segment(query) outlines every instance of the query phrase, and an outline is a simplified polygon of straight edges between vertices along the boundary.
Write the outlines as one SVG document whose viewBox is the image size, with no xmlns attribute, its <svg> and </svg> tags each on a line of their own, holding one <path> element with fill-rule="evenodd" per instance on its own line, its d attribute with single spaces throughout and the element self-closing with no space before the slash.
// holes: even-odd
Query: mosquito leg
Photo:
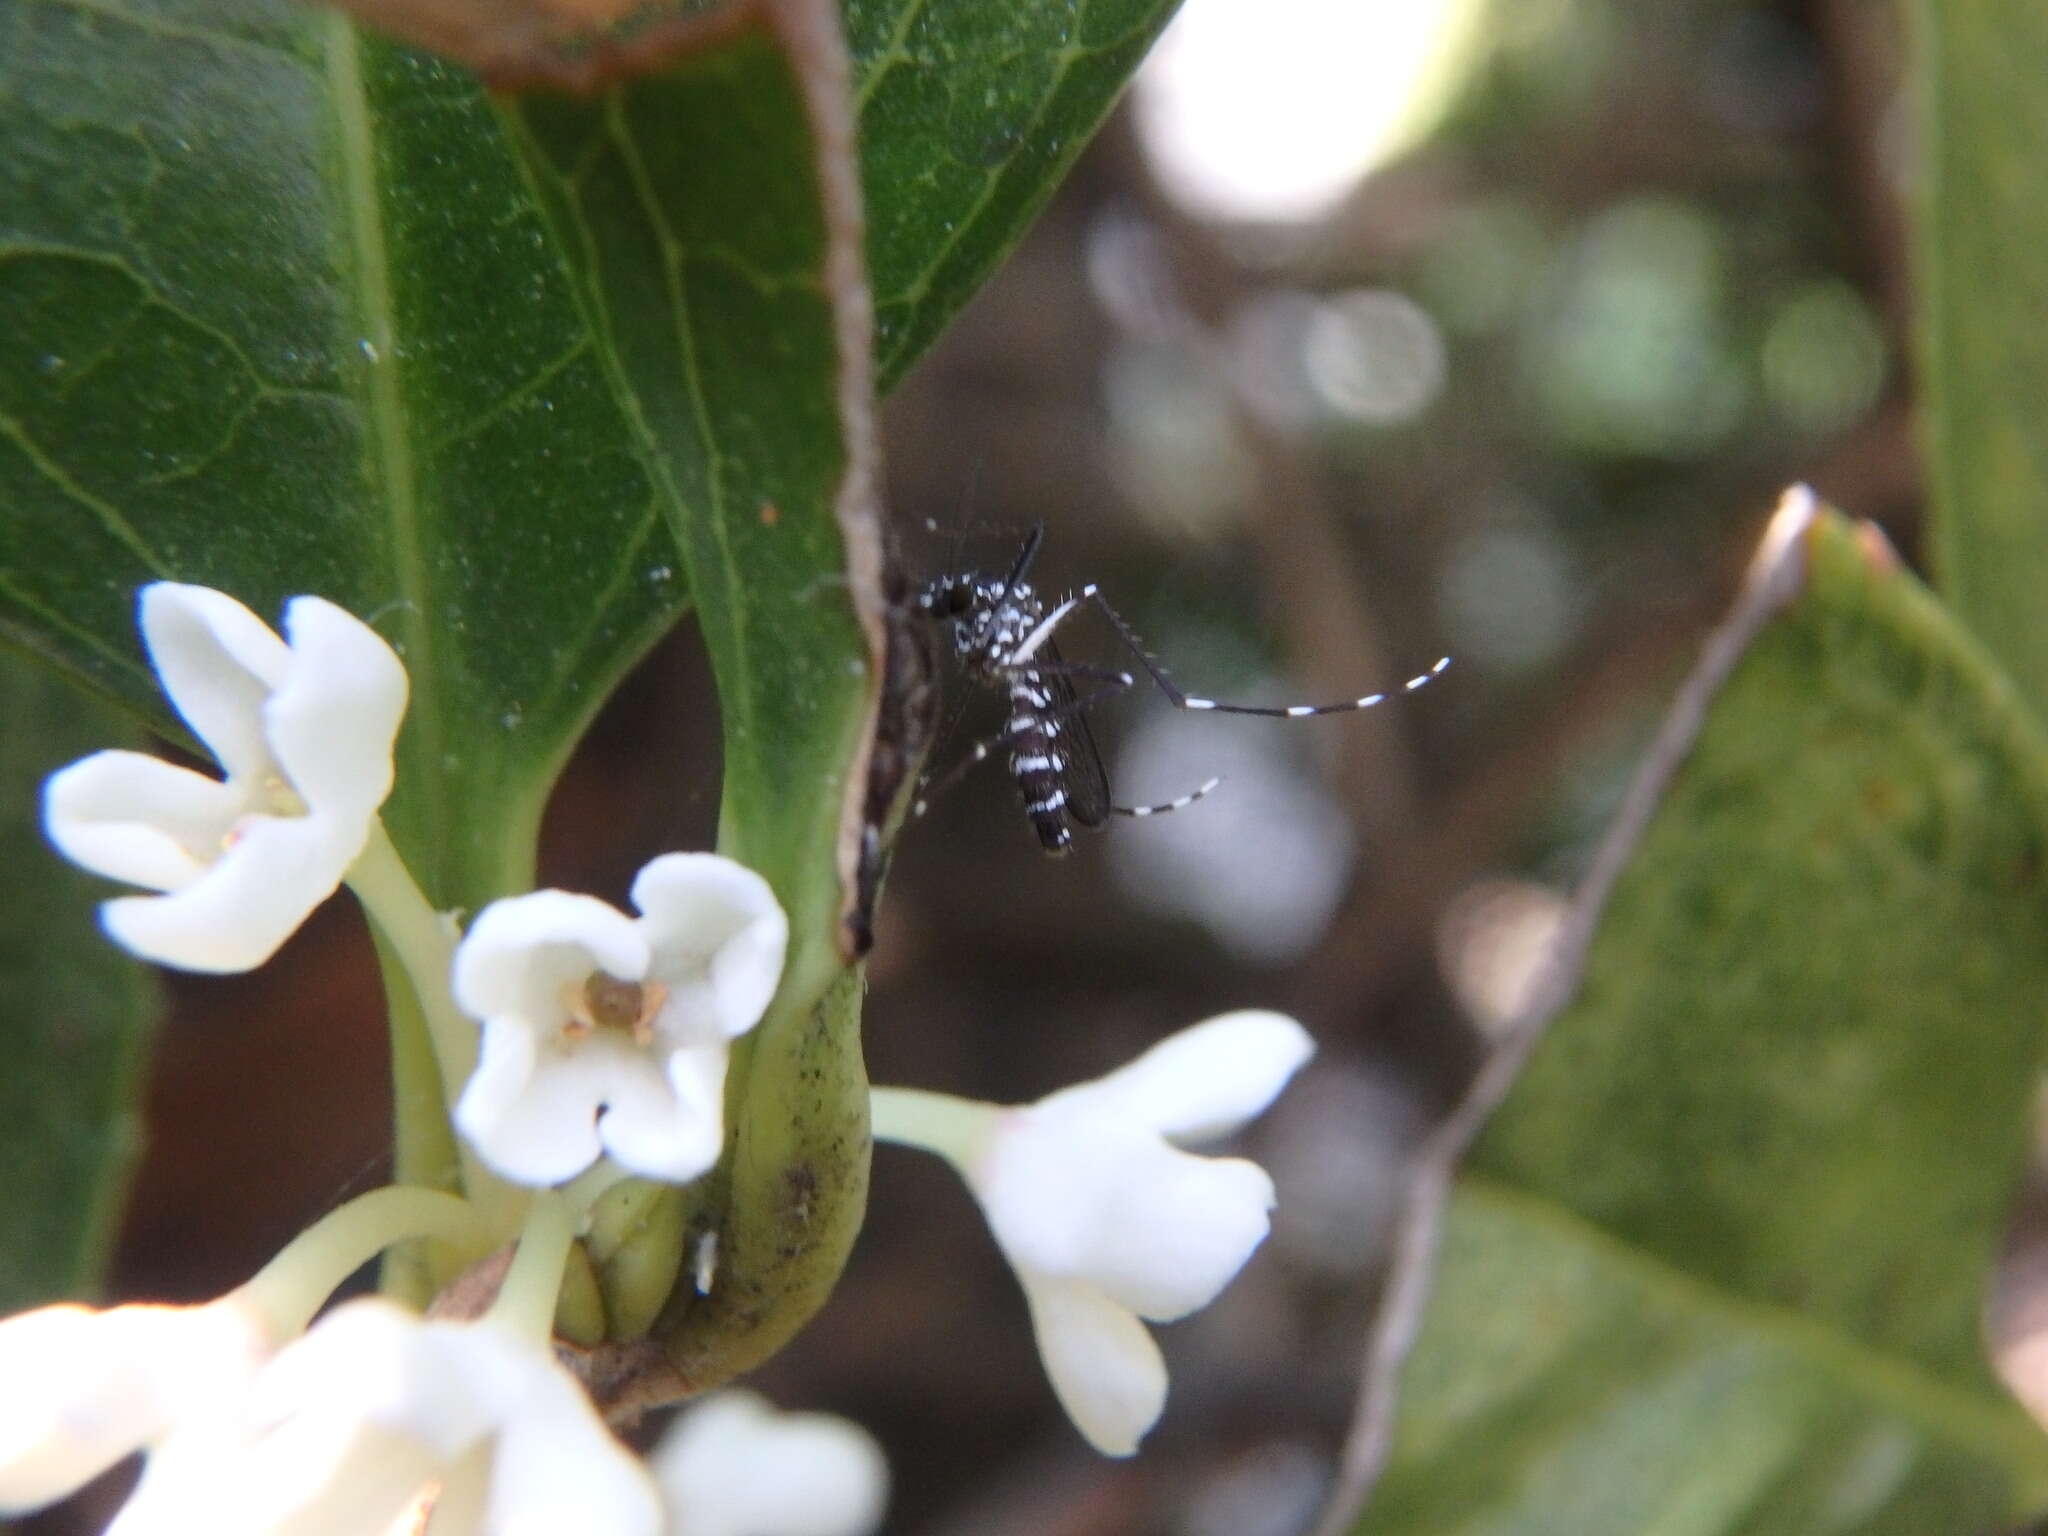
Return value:
<svg viewBox="0 0 2048 1536">
<path fill-rule="evenodd" d="M 1141 818 L 1174 812 L 1191 805 L 1203 798 L 1219 786 L 1222 781 L 1220 777 L 1211 777 L 1195 789 L 1170 801 L 1144 806 L 1110 806 L 1112 814 L 1133 818 Z"/>
<path fill-rule="evenodd" d="M 1451 657 L 1440 657 L 1428 670 L 1406 680 L 1399 688 L 1366 695 L 1355 699 L 1319 705 L 1261 706 L 1231 704 L 1183 693 L 1145 649 L 1130 625 L 1108 602 L 1094 584 L 1088 584 L 1072 602 L 1090 601 L 1112 626 L 1127 649 L 1138 659 L 1153 682 L 1174 706 L 1180 710 L 1224 713 L 1275 718 L 1298 718 L 1371 709 L 1398 694 L 1414 692 L 1427 685 L 1448 668 Z"/>
<path fill-rule="evenodd" d="M 912 819 L 920 818 L 927 813 L 932 803 L 958 784 L 977 766 L 988 759 L 1008 738 L 1006 733 L 977 743 L 964 758 L 942 774 L 922 784 L 908 812 Z"/>
<path fill-rule="evenodd" d="M 1014 668 L 1017 675 L 1029 672 L 1095 682 L 1103 685 L 1076 701 L 1074 707 L 1085 707 L 1099 699 L 1126 691 L 1135 685 L 1134 676 L 1128 672 L 1069 662 L 1063 659 L 1041 658 Z M 1007 676 L 1013 670 L 1007 664 L 1003 670 Z"/>
</svg>

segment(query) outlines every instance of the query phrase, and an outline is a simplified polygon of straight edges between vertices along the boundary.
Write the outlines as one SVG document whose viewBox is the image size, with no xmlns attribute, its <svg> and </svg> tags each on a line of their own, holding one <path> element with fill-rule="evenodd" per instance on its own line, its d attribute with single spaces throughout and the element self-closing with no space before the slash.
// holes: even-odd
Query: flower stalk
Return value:
<svg viewBox="0 0 2048 1536">
<path fill-rule="evenodd" d="M 241 1288 L 244 1298 L 261 1314 L 272 1337 L 285 1340 L 303 1331 L 336 1290 L 356 1269 L 392 1246 L 416 1238 L 440 1239 L 472 1262 L 487 1253 L 493 1235 L 472 1203 L 441 1191 L 395 1185 L 363 1194 L 326 1215 L 292 1240 Z"/>
</svg>

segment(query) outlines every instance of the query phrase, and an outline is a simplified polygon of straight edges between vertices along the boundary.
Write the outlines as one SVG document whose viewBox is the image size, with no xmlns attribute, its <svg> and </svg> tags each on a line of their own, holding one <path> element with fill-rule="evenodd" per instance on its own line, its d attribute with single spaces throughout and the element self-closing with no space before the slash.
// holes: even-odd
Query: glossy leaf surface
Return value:
<svg viewBox="0 0 2048 1536">
<path fill-rule="evenodd" d="M 171 728 L 139 652 L 131 614 L 136 586 L 162 576 L 222 587 L 274 622 L 286 596 L 315 591 L 367 618 L 401 649 L 412 679 L 394 831 L 436 901 L 473 906 L 519 876 L 544 787 L 575 734 L 624 666 L 679 610 L 682 586 L 653 485 L 635 455 L 566 278 L 487 100 L 460 71 L 363 35 L 332 12 L 229 0 L 126 7 L 19 0 L 1 15 L 0 334 L 0 631 Z"/>
<path fill-rule="evenodd" d="M 685 1288 L 664 1333 L 688 1326 L 689 1385 L 701 1388 L 777 1346 L 827 1295 L 859 1226 L 866 1191 L 866 1082 L 860 1065 L 858 989 L 840 986 L 841 829 L 874 672 L 855 604 L 877 605 L 865 292 L 858 287 L 859 228 L 842 55 L 803 32 L 805 6 L 762 6 L 760 23 L 722 46 L 587 102 L 531 96 L 507 107 L 507 117 L 667 505 L 718 679 L 727 766 L 720 848 L 766 875 L 792 918 L 790 961 L 769 1016 L 736 1046 L 728 1076 L 730 1154 L 713 1179 L 675 1194 L 693 1234 L 715 1233 L 723 1279 L 705 1303 Z M 767 1214 L 787 1208 L 794 1180 L 806 1191 L 796 1231 Z"/>
<path fill-rule="evenodd" d="M 0 1312 L 92 1292 L 118 1219 L 122 1178 L 143 1137 L 138 1115 L 142 1056 L 157 1000 L 142 967 L 117 950 L 98 930 L 93 903 L 97 883 L 66 864 L 42 838 L 38 810 L 43 780 L 51 771 L 116 741 L 120 719 L 106 706 L 84 706 L 67 684 L 22 658 L 0 657 L 0 869 L 0 1036 L 9 1062 L 0 1082 Z"/>
<path fill-rule="evenodd" d="M 728 1296 L 754 1285 L 745 1326 L 758 1345 L 823 1295 L 816 1277 L 777 1277 L 794 1219 L 830 1271 L 850 1240 L 864 1188 L 864 1095 L 840 921 L 879 637 L 861 190 L 895 365 L 925 345 L 1015 239 L 1108 106 L 1170 8 L 1156 3 L 1018 9 L 945 0 L 849 7 L 857 63 L 839 53 L 830 11 L 801 0 L 741 0 L 661 67 L 584 98 L 542 93 L 491 99 L 465 71 L 324 12 L 242 0 L 19 0 L 0 13 L 0 421 L 0 633 L 174 732 L 132 632 L 134 589 L 161 576 L 219 586 L 273 619 L 288 595 L 318 591 L 378 625 L 406 659 L 413 690 L 388 821 L 434 902 L 469 909 L 528 882 L 533 829 L 556 769 L 615 679 L 692 601 L 718 674 L 726 772 L 720 847 L 766 873 L 792 915 L 791 967 L 770 1019 L 734 1054 L 733 1123 L 767 1124 L 695 1198 L 692 1230 L 723 1229 Z M 712 1372 L 724 1323 L 690 1320 Z"/>
<path fill-rule="evenodd" d="M 870 221 L 868 252 L 877 305 L 879 373 L 885 387 L 902 375 L 1014 244 L 1107 113 L 1153 40 L 1171 17 L 1178 0 L 1056 0 L 1043 4 L 990 4 L 980 0 L 846 0 L 847 27 L 856 65 L 863 178 Z"/>
</svg>

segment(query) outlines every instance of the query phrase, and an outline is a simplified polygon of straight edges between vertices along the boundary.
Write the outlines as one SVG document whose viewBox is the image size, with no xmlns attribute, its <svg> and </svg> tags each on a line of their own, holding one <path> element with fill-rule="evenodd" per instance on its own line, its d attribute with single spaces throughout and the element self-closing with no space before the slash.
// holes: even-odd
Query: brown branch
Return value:
<svg viewBox="0 0 2048 1536">
<path fill-rule="evenodd" d="M 1732 613 L 1706 641 L 1699 660 L 1680 688 L 1573 900 L 1548 963 L 1517 1018 L 1506 1028 L 1460 1103 L 1418 1151 L 1407 1182 L 1388 1281 L 1367 1343 L 1355 1411 L 1332 1494 L 1313 1536 L 1343 1536 L 1352 1528 L 1385 1464 L 1392 1438 L 1398 1379 L 1423 1324 L 1447 1204 L 1456 1172 L 1478 1134 L 1508 1092 L 1548 1024 L 1575 995 L 1603 909 L 1705 722 L 1709 706 L 1763 626 L 1797 596 L 1806 578 L 1806 536 L 1818 517 L 1813 494 L 1802 486 L 1786 492 L 1754 559 Z"/>
</svg>

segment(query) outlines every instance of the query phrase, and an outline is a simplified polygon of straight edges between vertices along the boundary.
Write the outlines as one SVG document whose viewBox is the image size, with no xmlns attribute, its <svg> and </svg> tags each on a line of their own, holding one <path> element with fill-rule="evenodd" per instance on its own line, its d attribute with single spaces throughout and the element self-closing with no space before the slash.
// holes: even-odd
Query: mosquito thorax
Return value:
<svg viewBox="0 0 2048 1536">
<path fill-rule="evenodd" d="M 934 622 L 946 624 L 951 651 L 973 675 L 991 681 L 999 677 L 1008 658 L 1043 614 L 1043 604 L 1029 584 L 1020 580 L 993 579 L 971 572 L 939 577 L 922 588 L 916 601 L 921 611 Z"/>
</svg>

